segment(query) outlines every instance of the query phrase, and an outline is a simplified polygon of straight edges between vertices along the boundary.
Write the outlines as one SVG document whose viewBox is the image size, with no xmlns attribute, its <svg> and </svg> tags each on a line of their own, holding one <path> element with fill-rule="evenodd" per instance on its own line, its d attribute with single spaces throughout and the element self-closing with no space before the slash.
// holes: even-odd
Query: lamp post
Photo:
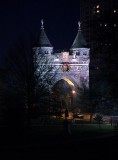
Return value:
<svg viewBox="0 0 118 160">
<path fill-rule="evenodd" d="M 72 111 L 72 115 L 74 113 L 75 101 L 76 90 L 75 92 L 74 88 L 71 93 L 72 95 L 72 106 L 71 104 L 72 110 L 71 108 Z"/>
</svg>

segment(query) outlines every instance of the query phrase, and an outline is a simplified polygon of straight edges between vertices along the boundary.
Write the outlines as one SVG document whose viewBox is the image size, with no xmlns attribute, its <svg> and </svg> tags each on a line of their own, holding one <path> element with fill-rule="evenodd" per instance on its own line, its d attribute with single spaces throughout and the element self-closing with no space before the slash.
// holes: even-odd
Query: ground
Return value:
<svg viewBox="0 0 118 160">
<path fill-rule="evenodd" d="M 118 144 L 118 135 L 116 131 L 112 130 L 113 129 L 110 125 L 104 126 L 108 129 L 107 130 L 106 134 L 103 126 L 101 126 L 101 130 L 100 132 L 96 125 L 95 129 L 85 129 L 90 127 L 86 125 L 75 126 L 72 131 L 77 134 L 68 135 L 63 132 L 63 127 L 60 125 L 55 125 L 51 126 L 35 126 L 29 129 L 27 128 L 17 129 L 13 128 L 9 129 L 1 128 L 0 145 L 0 160 L 13 159 L 17 160 L 36 159 L 69 159 L 67 158 L 76 159 L 110 159 L 114 159 L 118 158 L 117 149 L 116 145 Z M 78 131 L 77 127 L 78 129 L 79 127 L 79 133 Z M 93 128 L 93 126 L 91 127 L 89 128 Z"/>
</svg>

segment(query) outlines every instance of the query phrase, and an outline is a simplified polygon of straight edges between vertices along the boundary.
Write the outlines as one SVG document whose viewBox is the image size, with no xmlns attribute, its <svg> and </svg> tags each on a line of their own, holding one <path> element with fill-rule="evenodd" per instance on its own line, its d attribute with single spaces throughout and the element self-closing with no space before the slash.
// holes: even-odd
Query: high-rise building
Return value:
<svg viewBox="0 0 118 160">
<path fill-rule="evenodd" d="M 91 68 L 94 68 L 94 71 L 90 70 L 90 74 L 94 72 L 95 75 L 96 73 L 96 78 L 99 72 L 99 75 L 105 78 L 109 81 L 113 83 L 114 83 L 114 79 L 118 78 L 117 75 L 116 71 L 118 58 L 118 1 L 116 0 L 80 0 L 80 20 L 82 24 L 82 28 L 84 36 L 91 49 L 91 53 L 90 54 L 91 58 L 91 62 L 90 64 Z"/>
</svg>

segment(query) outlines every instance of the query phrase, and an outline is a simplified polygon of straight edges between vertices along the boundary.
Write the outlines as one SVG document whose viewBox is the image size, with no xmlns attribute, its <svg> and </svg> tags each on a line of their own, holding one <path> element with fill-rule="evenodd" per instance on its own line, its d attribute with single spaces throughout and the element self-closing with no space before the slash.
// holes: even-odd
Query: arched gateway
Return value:
<svg viewBox="0 0 118 160">
<path fill-rule="evenodd" d="M 39 46 L 37 47 L 35 47 L 35 52 L 38 56 L 39 53 L 46 54 L 46 55 L 51 61 L 52 66 L 53 64 L 53 72 L 57 72 L 56 74 L 54 83 L 49 87 L 53 88 L 53 86 L 61 80 L 63 80 L 69 84 L 73 93 L 76 92 L 79 96 L 79 88 L 83 88 L 84 87 L 89 88 L 89 61 L 90 63 L 89 53 L 90 49 L 88 47 L 87 49 L 87 44 L 82 34 L 80 22 L 78 24 L 78 32 L 74 41 L 69 51 L 55 52 L 53 52 L 53 47 L 48 38 L 44 30 L 43 20 L 41 20 L 41 31 L 39 41 Z"/>
</svg>

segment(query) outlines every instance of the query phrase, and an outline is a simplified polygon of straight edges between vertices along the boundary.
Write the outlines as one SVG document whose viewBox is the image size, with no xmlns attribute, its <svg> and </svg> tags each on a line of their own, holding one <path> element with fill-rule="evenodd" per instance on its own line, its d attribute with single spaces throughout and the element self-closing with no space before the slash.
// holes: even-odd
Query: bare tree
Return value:
<svg viewBox="0 0 118 160">
<path fill-rule="evenodd" d="M 18 93 L 23 96 L 21 96 L 23 101 L 24 101 L 24 105 L 27 110 L 27 121 L 29 126 L 31 125 L 31 121 L 32 109 L 35 105 L 37 103 L 41 103 L 44 98 L 44 97 L 48 97 L 50 92 L 50 86 L 54 78 L 54 71 L 52 74 L 52 71 L 53 67 L 49 58 L 45 55 L 40 53 L 36 54 L 34 46 L 35 46 L 35 42 L 36 42 L 34 37 L 31 37 L 27 39 L 25 38 L 21 38 L 18 42 L 15 47 L 11 49 L 7 57 L 7 66 L 6 64 L 8 71 L 7 82 L 10 92 Z M 20 98 L 19 96 L 19 100 L 20 102 Z"/>
</svg>

